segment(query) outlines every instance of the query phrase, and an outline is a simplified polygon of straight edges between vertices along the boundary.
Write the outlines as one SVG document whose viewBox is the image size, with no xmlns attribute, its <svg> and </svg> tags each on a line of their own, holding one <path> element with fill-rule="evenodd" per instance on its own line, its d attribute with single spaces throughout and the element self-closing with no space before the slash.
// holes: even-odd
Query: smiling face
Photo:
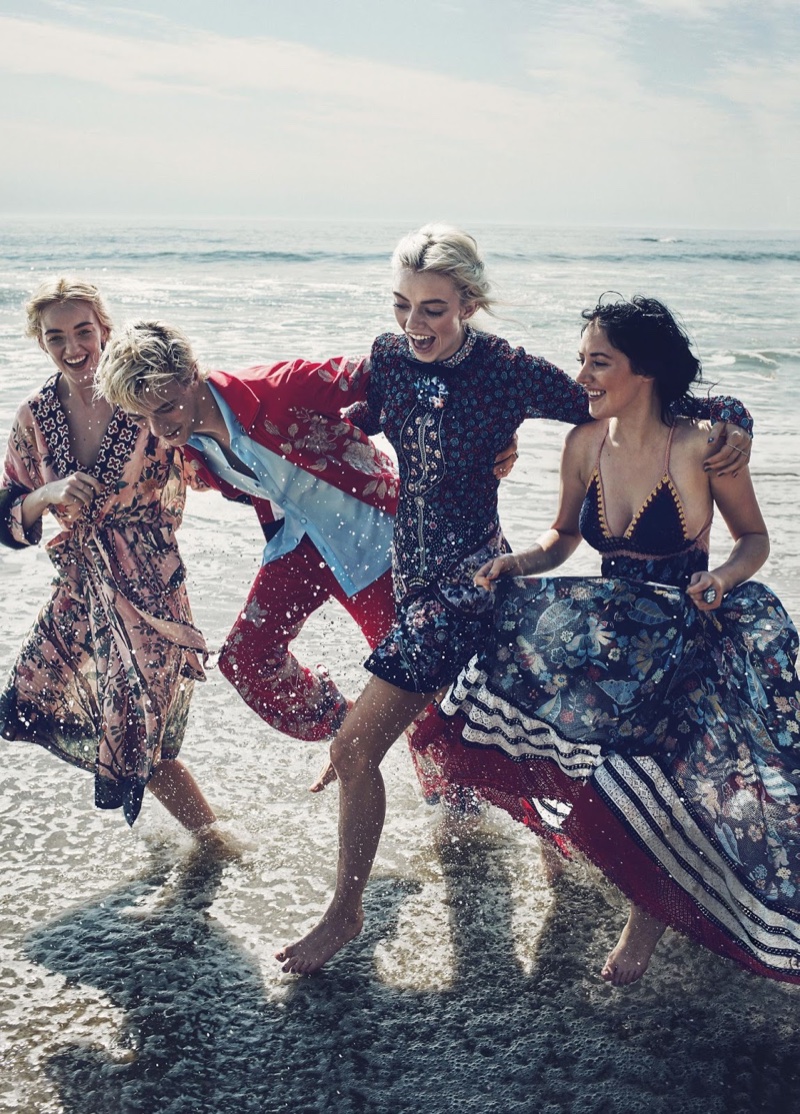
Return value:
<svg viewBox="0 0 800 1114">
<path fill-rule="evenodd" d="M 39 343 L 42 348 L 51 358 L 61 373 L 75 386 L 90 386 L 108 335 L 108 330 L 100 324 L 94 309 L 87 301 L 69 300 L 61 302 L 53 302 L 41 311 Z"/>
<path fill-rule="evenodd" d="M 650 399 L 655 391 L 653 378 L 635 374 L 629 357 L 610 343 L 602 327 L 592 320 L 586 328 L 582 336 L 578 359 L 582 367 L 576 379 L 588 392 L 590 415 L 595 419 L 615 417 L 632 402 L 641 398 L 644 393 Z"/>
<path fill-rule="evenodd" d="M 129 411 L 130 417 L 140 425 L 145 426 L 154 435 L 175 446 L 185 445 L 193 433 L 202 432 L 203 424 L 202 400 L 206 396 L 196 370 L 188 385 L 176 380 L 157 391 L 148 391 L 139 398 L 137 412 Z"/>
<path fill-rule="evenodd" d="M 394 309 L 396 320 L 407 337 L 411 351 L 417 360 L 427 363 L 444 360 L 457 353 L 465 338 L 464 322 L 477 310 L 474 304 L 462 305 L 454 281 L 446 275 L 428 271 L 415 271 L 403 268 L 394 273 Z"/>
</svg>

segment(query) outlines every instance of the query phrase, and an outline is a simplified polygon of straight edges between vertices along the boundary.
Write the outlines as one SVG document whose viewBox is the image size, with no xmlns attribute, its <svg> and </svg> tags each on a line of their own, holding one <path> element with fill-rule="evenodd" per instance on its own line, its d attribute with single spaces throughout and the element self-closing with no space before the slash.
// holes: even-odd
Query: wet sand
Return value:
<svg viewBox="0 0 800 1114">
<path fill-rule="evenodd" d="M 606 986 L 598 973 L 625 919 L 624 903 L 592 869 L 576 862 L 553 889 L 546 883 L 535 838 L 499 813 L 490 811 L 464 829 L 421 801 L 405 746 L 397 745 L 386 761 L 390 813 L 374 876 L 367 890 L 367 924 L 363 935 L 311 980 L 282 976 L 272 952 L 316 920 L 333 885 L 337 790 L 314 797 L 305 791 L 324 754 L 319 745 L 295 743 L 272 732 L 242 704 L 216 670 L 196 692 L 184 756 L 223 818 L 223 827 L 247 845 L 237 860 L 202 853 L 152 799 L 131 832 L 118 815 L 98 814 L 91 806 L 91 782 L 34 747 L 4 744 L 0 799 L 0 1009 L 0 1111 L 28 1114 L 106 1114 L 284 1112 L 500 1112 L 504 1114 L 800 1112 L 799 988 L 761 981 L 669 932 L 660 944 L 645 980 L 623 991 Z M 196 618 L 217 647 L 257 567 L 256 521 L 208 496 L 192 498 L 182 538 Z M 796 524 L 797 457 L 788 425 L 758 442 L 759 488 L 773 534 L 773 555 L 764 575 L 798 617 L 800 593 L 794 579 L 799 531 Z M 539 425 L 524 432 L 521 468 L 504 490 L 504 519 L 517 546 L 549 521 L 562 428 Z M 50 579 L 49 559 L 41 552 L 0 554 L 5 612 L 0 623 L 0 667 L 6 669 Z M 349 693 L 360 689 L 363 644 L 344 612 L 330 607 L 302 636 L 302 656 L 335 663 Z M 578 573 L 595 569 L 595 557 L 584 548 L 569 567 Z"/>
</svg>

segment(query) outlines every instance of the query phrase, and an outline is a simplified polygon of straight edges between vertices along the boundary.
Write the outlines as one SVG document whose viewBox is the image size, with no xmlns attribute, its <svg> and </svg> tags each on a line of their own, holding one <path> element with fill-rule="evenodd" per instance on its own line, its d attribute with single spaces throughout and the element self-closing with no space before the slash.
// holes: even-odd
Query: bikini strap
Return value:
<svg viewBox="0 0 800 1114">
<path fill-rule="evenodd" d="M 605 433 L 597 453 L 594 471 L 600 476 L 600 464 L 602 452 L 608 435 L 609 429 L 607 424 Z"/>
<path fill-rule="evenodd" d="M 668 439 L 665 452 L 664 469 L 664 475 L 671 475 L 670 470 L 670 461 L 672 444 L 677 426 L 674 423 L 670 428 Z"/>
</svg>

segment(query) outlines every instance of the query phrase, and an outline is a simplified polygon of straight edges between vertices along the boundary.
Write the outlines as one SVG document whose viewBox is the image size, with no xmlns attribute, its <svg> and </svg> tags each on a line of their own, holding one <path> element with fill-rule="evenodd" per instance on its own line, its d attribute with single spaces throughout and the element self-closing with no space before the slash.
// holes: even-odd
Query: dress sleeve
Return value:
<svg viewBox="0 0 800 1114">
<path fill-rule="evenodd" d="M 22 504 L 27 495 L 43 485 L 39 464 L 39 456 L 33 435 L 33 427 L 23 422 L 18 414 L 10 433 L 0 486 L 0 543 L 11 548 L 20 548 L 40 544 L 42 533 L 42 522 L 39 518 L 26 534 L 22 520 Z"/>
<path fill-rule="evenodd" d="M 24 489 L 11 485 L 0 487 L 0 545 L 10 548 L 27 548 L 28 541 L 19 541 L 12 528 L 12 523 L 19 518 L 19 514 L 14 512 L 13 508 L 19 506 L 24 498 L 28 494 Z"/>
<path fill-rule="evenodd" d="M 524 401 L 526 417 L 551 419 L 575 425 L 582 424 L 590 420 L 588 397 L 584 388 L 565 372 L 542 358 L 531 356 L 519 347 L 514 354 L 515 370 L 525 395 Z"/>
<path fill-rule="evenodd" d="M 381 432 L 380 423 L 369 404 L 366 400 L 354 404 L 345 410 L 343 414 L 351 423 L 367 435 L 372 436 Z"/>
<path fill-rule="evenodd" d="M 754 430 L 754 422 L 752 416 L 740 400 L 731 396 L 712 396 L 705 398 L 686 396 L 672 405 L 673 412 L 678 415 L 690 418 L 707 419 L 714 423 L 729 423 L 739 426 L 752 437 Z"/>
</svg>

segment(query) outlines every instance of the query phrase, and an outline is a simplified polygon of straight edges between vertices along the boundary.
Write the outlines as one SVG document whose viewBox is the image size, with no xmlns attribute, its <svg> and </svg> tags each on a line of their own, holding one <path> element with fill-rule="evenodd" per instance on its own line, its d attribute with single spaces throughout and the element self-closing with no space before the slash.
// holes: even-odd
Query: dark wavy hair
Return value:
<svg viewBox="0 0 800 1114">
<path fill-rule="evenodd" d="M 700 381 L 702 369 L 700 361 L 692 351 L 689 337 L 667 307 L 656 299 L 638 295 L 627 301 L 613 291 L 602 294 L 594 309 L 586 309 L 581 313 L 585 321 L 582 332 L 593 322 L 602 328 L 610 344 L 628 357 L 634 374 L 654 378 L 661 406 L 662 420 L 671 425 L 674 420 L 674 404 L 690 395 L 692 385 Z M 616 300 L 606 301 L 611 294 Z"/>
</svg>

